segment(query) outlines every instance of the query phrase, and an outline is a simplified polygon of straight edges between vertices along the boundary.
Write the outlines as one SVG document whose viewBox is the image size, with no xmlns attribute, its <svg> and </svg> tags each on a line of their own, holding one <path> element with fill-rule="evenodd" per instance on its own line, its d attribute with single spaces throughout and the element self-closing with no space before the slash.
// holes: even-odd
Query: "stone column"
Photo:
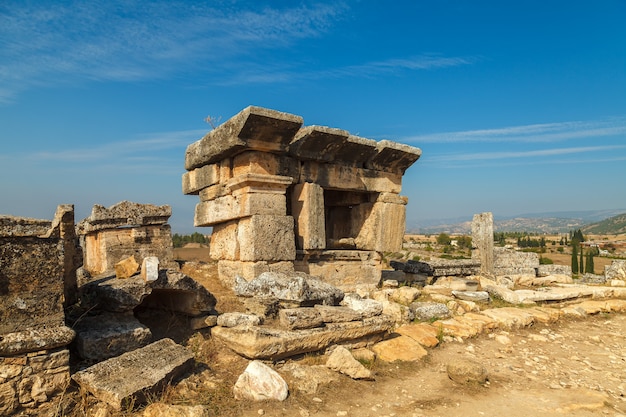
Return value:
<svg viewBox="0 0 626 417">
<path fill-rule="evenodd" d="M 472 254 L 472 258 L 479 259 L 481 263 L 481 274 L 487 276 L 494 276 L 494 259 L 493 220 L 493 216 L 491 212 L 474 214 L 472 225 L 472 243 L 473 249 Z"/>
</svg>

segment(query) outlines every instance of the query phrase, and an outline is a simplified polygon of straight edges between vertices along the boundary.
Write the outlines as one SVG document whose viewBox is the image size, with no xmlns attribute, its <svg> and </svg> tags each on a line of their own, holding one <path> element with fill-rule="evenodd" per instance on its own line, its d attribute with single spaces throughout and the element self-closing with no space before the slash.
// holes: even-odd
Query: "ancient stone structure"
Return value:
<svg viewBox="0 0 626 417">
<path fill-rule="evenodd" d="M 357 284 L 376 285 L 380 279 L 381 252 L 400 250 L 404 233 L 406 197 L 400 196 L 402 175 L 422 154 L 418 148 L 383 140 L 379 142 L 351 135 L 347 131 L 319 126 L 302 127 L 303 119 L 294 115 L 258 107 L 248 107 L 187 148 L 182 186 L 184 194 L 200 196 L 195 213 L 195 226 L 212 226 L 211 255 L 218 260 L 220 278 L 231 284 L 236 274 L 250 280 L 265 271 L 288 272 L 296 270 L 319 276 L 344 289 L 353 289 Z"/>
<path fill-rule="evenodd" d="M 472 251 L 472 258 L 480 260 L 481 267 L 480 272 L 486 276 L 493 276 L 495 272 L 494 269 L 494 255 L 493 251 L 494 247 L 493 232 L 493 216 L 491 212 L 487 212 L 474 215 L 471 228 L 472 230 L 472 243 L 474 248 Z"/>
<path fill-rule="evenodd" d="M 69 352 L 66 347 L 74 337 L 74 331 L 65 326 L 64 303 L 66 298 L 70 299 L 76 296 L 75 270 L 80 263 L 80 252 L 74 232 L 74 210 L 72 205 L 63 205 L 58 207 L 53 221 L 7 216 L 0 217 L 0 415 L 8 415 L 21 408 L 34 408 L 63 392 L 69 381 Z"/>
<path fill-rule="evenodd" d="M 94 205 L 91 215 L 77 225 L 77 229 L 84 252 L 84 269 L 93 276 L 114 270 L 115 264 L 130 256 L 134 256 L 136 262 L 141 265 L 145 257 L 156 256 L 159 260 L 160 264 L 166 267 L 172 263 L 172 250 L 171 229 L 167 222 L 171 214 L 170 206 L 157 206 L 123 201 L 108 208 L 98 205 Z"/>
</svg>

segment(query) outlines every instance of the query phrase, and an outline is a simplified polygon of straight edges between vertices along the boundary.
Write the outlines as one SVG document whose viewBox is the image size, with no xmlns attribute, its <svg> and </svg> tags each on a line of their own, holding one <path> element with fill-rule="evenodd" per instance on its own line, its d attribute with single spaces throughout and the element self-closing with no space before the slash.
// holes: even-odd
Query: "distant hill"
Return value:
<svg viewBox="0 0 626 417">
<path fill-rule="evenodd" d="M 509 217 L 494 217 L 494 231 L 506 232 L 553 233 L 567 233 L 572 230 L 581 229 L 585 233 L 615 233 L 626 232 L 626 209 L 616 210 L 578 211 L 558 212 L 530 213 Z M 406 225 L 409 233 L 430 234 L 446 233 L 453 234 L 471 234 L 471 217 L 467 218 L 460 218 L 424 221 L 419 224 Z M 597 232 L 584 229 L 588 224 L 589 227 L 611 221 L 612 219 L 616 219 Z"/>
<path fill-rule="evenodd" d="M 584 226 L 581 230 L 586 234 L 613 234 L 626 233 L 626 212 L 621 214 L 617 215 L 601 221 Z"/>
</svg>

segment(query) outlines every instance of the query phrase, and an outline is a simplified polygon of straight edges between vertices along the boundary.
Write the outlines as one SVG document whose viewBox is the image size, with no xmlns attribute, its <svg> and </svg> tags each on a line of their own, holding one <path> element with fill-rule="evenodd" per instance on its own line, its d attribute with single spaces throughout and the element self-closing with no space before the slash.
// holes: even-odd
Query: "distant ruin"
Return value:
<svg viewBox="0 0 626 417">
<path fill-rule="evenodd" d="M 259 107 L 248 107 L 187 148 L 182 186 L 184 194 L 198 195 L 200 200 L 195 211 L 195 226 L 212 226 L 211 256 L 218 261 L 220 279 L 231 284 L 236 274 L 250 280 L 265 271 L 284 272 L 300 271 L 321 277 L 328 282 L 345 290 L 353 290 L 358 286 L 375 287 L 381 279 L 381 253 L 400 250 L 404 233 L 407 198 L 400 196 L 402 175 L 421 155 L 421 149 L 385 140 L 378 142 L 352 135 L 343 130 L 320 126 L 304 126 L 302 117 Z"/>
</svg>

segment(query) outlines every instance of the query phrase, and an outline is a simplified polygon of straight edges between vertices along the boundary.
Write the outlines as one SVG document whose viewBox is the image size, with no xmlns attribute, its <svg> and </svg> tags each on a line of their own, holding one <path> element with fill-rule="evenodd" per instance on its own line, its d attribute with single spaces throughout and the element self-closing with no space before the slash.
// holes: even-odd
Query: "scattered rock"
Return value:
<svg viewBox="0 0 626 417">
<path fill-rule="evenodd" d="M 159 261 L 158 257 L 154 256 L 148 256 L 143 259 L 141 269 L 141 275 L 145 282 L 152 282 L 157 280 L 159 276 Z"/>
<path fill-rule="evenodd" d="M 344 299 L 341 302 L 341 304 L 350 308 L 362 314 L 364 318 L 376 316 L 382 314 L 383 310 L 383 306 L 380 302 L 370 299 L 366 299 L 362 297 L 355 293 L 350 293 L 345 295 Z"/>
<path fill-rule="evenodd" d="M 413 302 L 420 296 L 421 292 L 419 289 L 412 287 L 407 286 L 403 286 L 392 292 L 389 297 L 389 300 L 397 303 L 409 306 Z"/>
<path fill-rule="evenodd" d="M 244 399 L 257 401 L 270 400 L 284 401 L 288 395 L 288 387 L 286 382 L 278 373 L 268 366 L 259 361 L 252 361 L 247 367 L 245 371 L 240 375 L 233 389 L 234 394 L 236 399 Z"/>
<path fill-rule="evenodd" d="M 118 279 L 123 279 L 131 277 L 139 271 L 139 265 L 133 256 L 131 256 L 121 260 L 114 266 L 115 270 L 115 274 Z"/>
<path fill-rule="evenodd" d="M 460 384 L 482 384 L 486 382 L 488 378 L 487 370 L 480 364 L 466 359 L 458 358 L 447 365 L 446 370 L 450 379 Z"/>
<path fill-rule="evenodd" d="M 374 345 L 372 348 L 378 359 L 386 362 L 403 361 L 417 361 L 428 355 L 428 353 L 420 344 L 410 337 L 400 335 L 380 342 Z"/>
<path fill-rule="evenodd" d="M 248 314 L 237 312 L 228 312 L 222 314 L 217 317 L 217 325 L 220 326 L 229 328 L 239 326 L 255 326 L 260 325 L 262 321 L 261 317 L 252 314 Z"/>
<path fill-rule="evenodd" d="M 485 302 L 489 301 L 489 293 L 485 291 L 459 291 L 453 290 L 452 295 L 461 300 L 476 302 Z"/>
<path fill-rule="evenodd" d="M 424 321 L 428 321 L 436 319 L 446 318 L 451 316 L 450 310 L 448 308 L 445 304 L 429 302 L 413 302 L 409 307 L 413 313 L 416 320 Z"/>
<path fill-rule="evenodd" d="M 344 374 L 354 379 L 365 379 L 369 380 L 373 379 L 371 371 L 363 366 L 363 365 L 353 357 L 349 350 L 341 346 L 336 346 L 327 359 L 326 366 L 333 370 Z"/>
</svg>

